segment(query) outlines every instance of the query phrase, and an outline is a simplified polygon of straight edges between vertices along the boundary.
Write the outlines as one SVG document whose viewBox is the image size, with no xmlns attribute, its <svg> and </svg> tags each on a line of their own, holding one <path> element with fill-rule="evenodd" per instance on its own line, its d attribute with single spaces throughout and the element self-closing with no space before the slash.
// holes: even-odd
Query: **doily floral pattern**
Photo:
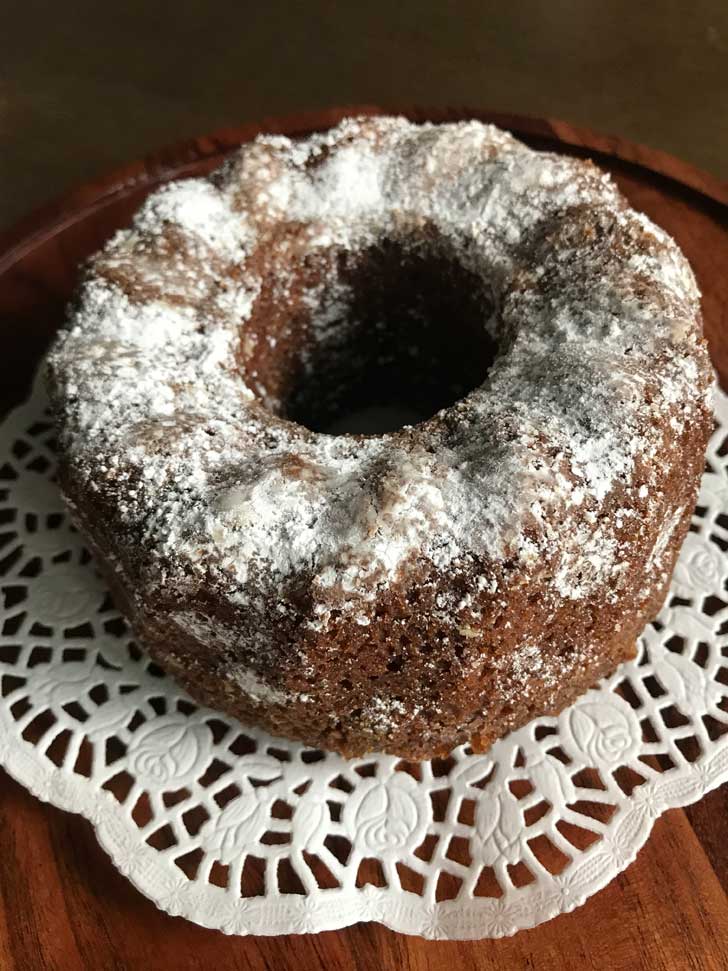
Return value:
<svg viewBox="0 0 728 971">
<path fill-rule="evenodd" d="M 234 934 L 305 933 L 376 919 L 394 929 L 431 938 L 481 938 L 505 936 L 577 907 L 631 862 L 663 810 L 692 802 L 728 777 L 728 478 L 728 397 L 718 394 L 717 419 L 699 501 L 666 606 L 642 636 L 640 656 L 556 718 L 541 718 L 499 742 L 487 755 L 475 755 L 464 745 L 445 759 L 413 764 L 383 754 L 350 760 L 271 736 L 196 705 L 138 648 L 68 518 L 54 481 L 54 450 L 44 396 L 38 382 L 31 398 L 9 416 L 0 432 L 0 759 L 10 773 L 40 798 L 91 819 L 100 841 L 123 874 L 167 912 Z"/>
</svg>

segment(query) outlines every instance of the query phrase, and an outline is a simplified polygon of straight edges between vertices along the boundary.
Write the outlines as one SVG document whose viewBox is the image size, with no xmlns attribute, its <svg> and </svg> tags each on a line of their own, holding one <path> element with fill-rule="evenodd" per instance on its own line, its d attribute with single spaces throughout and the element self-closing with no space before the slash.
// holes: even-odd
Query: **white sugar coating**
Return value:
<svg viewBox="0 0 728 971">
<path fill-rule="evenodd" d="M 338 448 L 316 448 L 299 442 L 298 455 L 306 465 L 293 478 L 281 466 L 279 455 L 274 453 L 266 470 L 258 464 L 237 470 L 236 484 L 219 493 L 209 512 L 206 529 L 231 572 L 244 582 L 250 564 L 258 562 L 263 550 L 273 574 L 287 577 L 303 566 L 312 568 L 314 582 L 327 588 L 339 584 L 348 594 L 360 589 L 363 580 L 372 577 L 380 581 L 394 575 L 402 561 L 425 544 L 428 556 L 437 567 L 447 567 L 455 551 L 463 549 L 476 529 L 481 532 L 481 540 L 495 549 L 501 540 L 500 523 L 507 513 L 504 502 L 515 502 L 514 497 L 494 495 L 485 511 L 477 485 L 468 475 L 469 469 L 458 468 L 456 456 L 440 455 L 435 459 L 429 453 L 390 448 L 384 441 L 362 444 L 355 455 L 336 455 Z M 521 471 L 504 464 L 497 471 L 505 493 L 508 480 L 522 479 Z M 494 471 L 488 477 L 489 486 L 496 478 Z"/>
<path fill-rule="evenodd" d="M 556 595 L 572 600 L 619 579 L 624 557 L 612 526 L 597 515 L 617 487 L 652 503 L 648 471 L 666 442 L 653 418 L 671 411 L 676 436 L 704 404 L 705 386 L 695 359 L 700 350 L 699 295 L 689 264 L 669 236 L 626 206 L 608 175 L 573 159 L 531 151 L 504 132 L 476 122 L 437 126 L 384 118 L 347 120 L 331 131 L 296 143 L 278 135 L 247 144 L 213 178 L 173 182 L 149 198 L 130 229 L 116 236 L 93 265 L 67 328 L 50 356 L 50 374 L 61 417 L 62 447 L 90 488 L 114 495 L 128 545 L 126 562 L 141 562 L 139 583 L 163 582 L 183 589 L 205 579 L 232 605 L 256 605 L 264 594 L 302 576 L 329 598 L 314 627 L 337 600 L 356 609 L 417 559 L 444 573 L 464 563 L 516 561 L 526 577 L 549 558 Z M 354 253 L 385 238 L 412 239 L 426 228 L 493 292 L 496 314 L 482 323 L 501 340 L 501 352 L 483 384 L 447 415 L 392 435 L 363 438 L 315 434 L 266 414 L 266 391 L 243 377 L 236 354 L 240 345 L 258 338 L 247 326 L 264 286 L 278 287 L 283 299 L 291 286 L 283 270 L 274 282 L 261 277 L 259 253 L 275 253 L 280 268 L 303 239 L 310 254 L 322 256 L 331 248 Z M 321 340 L 345 318 L 352 296 L 334 276 L 319 281 L 300 297 L 311 313 L 311 332 Z M 170 228 L 184 244 L 182 253 L 168 249 Z"/>
<path fill-rule="evenodd" d="M 538 674 L 543 666 L 543 661 L 540 644 L 525 642 L 510 659 L 514 679 L 521 689 L 532 678 L 534 674 Z"/>
<path fill-rule="evenodd" d="M 372 730 L 385 735 L 390 732 L 403 720 L 419 713 L 419 709 L 416 705 L 414 712 L 398 700 L 385 698 L 376 694 L 372 699 L 364 715 L 364 719 Z"/>
<path fill-rule="evenodd" d="M 230 219 L 230 211 L 225 201 L 210 183 L 205 180 L 196 179 L 176 182 L 165 186 L 147 199 L 135 218 L 135 227 L 138 232 L 154 235 L 160 233 L 168 223 L 183 228 L 185 232 L 198 239 L 229 259 L 242 260 L 251 241 L 251 235 L 243 219 Z"/>
<path fill-rule="evenodd" d="M 264 681 L 250 668 L 242 666 L 234 666 L 227 672 L 240 689 L 256 702 L 260 704 L 271 705 L 284 705 L 292 700 L 290 693 L 272 687 Z M 297 693 L 296 698 L 301 700 L 301 693 Z"/>
</svg>

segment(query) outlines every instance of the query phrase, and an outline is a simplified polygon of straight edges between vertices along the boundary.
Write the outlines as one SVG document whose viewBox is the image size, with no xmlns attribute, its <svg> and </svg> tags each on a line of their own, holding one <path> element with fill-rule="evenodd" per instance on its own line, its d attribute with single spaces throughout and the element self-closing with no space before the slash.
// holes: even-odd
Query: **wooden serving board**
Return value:
<svg viewBox="0 0 728 971">
<path fill-rule="evenodd" d="M 684 811 L 672 810 L 659 821 L 635 864 L 576 912 L 502 941 L 439 943 L 399 935 L 372 923 L 310 937 L 230 938 L 160 912 L 115 871 L 86 821 L 38 802 L 0 770 L 0 970 L 5 971 L 151 969 L 289 969 L 392 969 L 530 969 L 643 971 L 728 969 L 728 785 Z M 74 287 L 79 263 L 127 221 L 150 189 L 171 178 L 205 173 L 217 166 L 231 149 L 263 130 L 297 135 L 331 126 L 347 113 L 376 113 L 373 107 L 358 107 L 274 120 L 223 131 L 158 153 L 79 189 L 31 216 L 0 239 L 0 417 L 26 395 L 34 368 L 63 316 L 64 305 Z M 676 237 L 694 267 L 702 290 L 706 333 L 722 384 L 728 389 L 728 187 L 676 159 L 648 149 L 561 123 L 463 109 L 405 111 L 412 119 L 439 121 L 475 117 L 502 125 L 534 146 L 590 157 L 612 173 L 630 202 Z"/>
</svg>

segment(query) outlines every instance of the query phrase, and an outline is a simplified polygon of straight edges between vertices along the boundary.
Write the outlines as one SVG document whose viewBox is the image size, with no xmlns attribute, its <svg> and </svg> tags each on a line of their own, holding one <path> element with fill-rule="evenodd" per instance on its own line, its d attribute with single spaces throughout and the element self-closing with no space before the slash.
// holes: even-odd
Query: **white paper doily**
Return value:
<svg viewBox="0 0 728 971">
<path fill-rule="evenodd" d="M 0 760 L 14 777 L 40 798 L 91 819 L 100 841 L 122 873 L 163 910 L 236 935 L 314 932 L 374 919 L 396 930 L 432 938 L 484 938 L 505 936 L 577 907 L 631 862 L 663 810 L 689 803 L 728 778 L 728 477 L 728 398 L 721 393 L 700 499 L 665 608 L 643 636 L 640 656 L 556 718 L 541 718 L 501 741 L 484 757 L 460 747 L 447 759 L 415 764 L 380 754 L 352 760 L 272 737 L 195 704 L 138 649 L 69 520 L 54 481 L 54 453 L 43 393 L 38 381 L 30 400 L 10 414 L 0 431 Z"/>
</svg>

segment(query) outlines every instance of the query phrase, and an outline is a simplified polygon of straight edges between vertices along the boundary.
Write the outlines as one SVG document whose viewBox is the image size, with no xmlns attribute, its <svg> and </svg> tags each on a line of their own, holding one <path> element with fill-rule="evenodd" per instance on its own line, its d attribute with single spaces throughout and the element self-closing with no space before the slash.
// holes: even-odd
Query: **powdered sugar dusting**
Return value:
<svg viewBox="0 0 728 971">
<path fill-rule="evenodd" d="M 135 225 L 137 232 L 153 235 L 158 234 L 168 224 L 179 226 L 187 233 L 205 243 L 229 260 L 243 260 L 249 245 L 253 240 L 252 233 L 245 220 L 239 215 L 232 213 L 223 196 L 206 179 L 190 179 L 175 182 L 165 186 L 148 198 L 135 218 Z"/>
<path fill-rule="evenodd" d="M 532 151 L 501 131 L 478 123 L 436 126 L 388 118 L 347 120 L 330 132 L 297 142 L 275 135 L 245 146 L 213 179 L 186 180 L 163 188 L 148 199 L 130 230 L 115 236 L 91 271 L 69 325 L 49 358 L 65 453 L 87 488 L 113 495 L 128 547 L 119 554 L 139 583 L 156 583 L 164 562 L 164 583 L 184 588 L 205 578 L 234 607 L 257 604 L 264 595 L 302 577 L 326 602 L 310 622 L 323 625 L 333 604 L 361 614 L 361 605 L 418 561 L 444 574 L 468 563 L 493 567 L 484 583 L 495 591 L 503 562 L 516 563 L 526 579 L 549 566 L 551 594 L 568 601 L 609 587 L 616 598 L 625 557 L 621 539 L 601 514 L 615 494 L 661 508 L 650 490 L 650 467 L 668 444 L 665 423 L 657 420 L 669 409 L 677 436 L 705 406 L 707 370 L 699 371 L 698 292 L 689 266 L 671 238 L 626 206 L 608 176 L 582 162 Z M 386 238 L 421 247 L 425 230 L 492 289 L 497 314 L 482 325 L 495 331 L 502 350 L 484 384 L 446 414 L 389 436 L 320 436 L 266 413 L 261 389 L 243 379 L 236 354 L 267 280 L 260 275 L 260 253 L 275 254 L 282 272 L 294 238 L 313 257 L 335 247 L 351 252 Z M 313 339 L 323 339 L 345 314 L 350 295 L 334 274 L 300 298 L 310 308 Z M 182 239 L 184 256 L 169 246 Z"/>
</svg>

